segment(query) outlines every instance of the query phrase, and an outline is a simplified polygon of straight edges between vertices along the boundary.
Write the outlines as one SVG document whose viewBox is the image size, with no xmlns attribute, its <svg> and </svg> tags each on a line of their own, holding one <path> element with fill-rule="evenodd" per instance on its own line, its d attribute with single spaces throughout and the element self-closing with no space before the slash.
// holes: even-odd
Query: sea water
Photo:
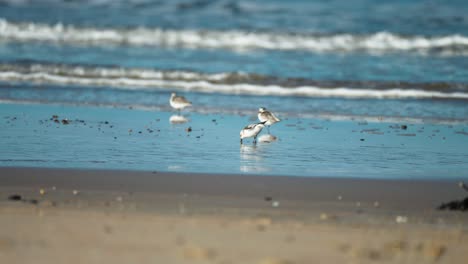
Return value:
<svg viewBox="0 0 468 264">
<path fill-rule="evenodd" d="M 463 1 L 235 1 L 144 1 L 10 1 L 0 2 L 0 166 L 124 169 L 156 171 L 346 177 L 393 178 L 468 178 L 468 16 L 468 4 Z M 238 132 L 248 124 L 257 122 L 256 113 L 259 107 L 267 107 L 283 120 L 269 128 L 275 140 L 264 140 L 269 133 L 266 127 L 256 145 L 248 138 L 241 146 Z M 171 109 L 168 102 L 171 92 L 177 92 L 193 102 L 194 106 L 179 113 Z"/>
</svg>

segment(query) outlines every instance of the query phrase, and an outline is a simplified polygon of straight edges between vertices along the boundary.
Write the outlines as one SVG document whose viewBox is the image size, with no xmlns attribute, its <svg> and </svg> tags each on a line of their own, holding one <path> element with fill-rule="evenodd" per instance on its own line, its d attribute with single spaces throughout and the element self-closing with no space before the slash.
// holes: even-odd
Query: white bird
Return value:
<svg viewBox="0 0 468 264">
<path fill-rule="evenodd" d="M 171 106 L 172 107 L 180 112 L 180 110 L 185 108 L 186 107 L 192 106 L 192 103 L 182 96 L 177 96 L 176 93 L 172 93 L 169 101 Z"/>
<path fill-rule="evenodd" d="M 268 133 L 270 133 L 269 129 L 270 125 L 272 125 L 277 122 L 282 121 L 272 113 L 266 110 L 266 108 L 260 106 L 258 114 L 258 120 L 259 118 L 260 122 L 264 122 L 268 129 Z"/>
<path fill-rule="evenodd" d="M 251 124 L 243 128 L 240 132 L 240 142 L 242 145 L 244 137 L 245 138 L 254 137 L 254 141 L 253 142 L 255 145 L 257 136 L 265 126 L 265 122 L 260 122 L 262 123 Z"/>
</svg>

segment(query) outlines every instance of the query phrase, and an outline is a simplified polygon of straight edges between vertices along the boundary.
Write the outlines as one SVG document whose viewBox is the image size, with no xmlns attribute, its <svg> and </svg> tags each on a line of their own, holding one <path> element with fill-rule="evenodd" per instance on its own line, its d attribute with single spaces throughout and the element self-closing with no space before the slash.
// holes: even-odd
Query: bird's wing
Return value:
<svg viewBox="0 0 468 264">
<path fill-rule="evenodd" d="M 177 103 L 185 103 L 190 104 L 192 103 L 185 98 L 186 97 L 181 96 L 178 96 L 174 97 L 173 101 Z"/>
<path fill-rule="evenodd" d="M 256 124 L 250 124 L 245 127 L 243 128 L 246 129 L 252 129 L 256 126 L 258 125 Z"/>
<path fill-rule="evenodd" d="M 269 116 L 269 119 L 272 119 L 276 121 L 280 121 L 280 119 L 273 114 L 274 113 L 268 112 Z"/>
</svg>

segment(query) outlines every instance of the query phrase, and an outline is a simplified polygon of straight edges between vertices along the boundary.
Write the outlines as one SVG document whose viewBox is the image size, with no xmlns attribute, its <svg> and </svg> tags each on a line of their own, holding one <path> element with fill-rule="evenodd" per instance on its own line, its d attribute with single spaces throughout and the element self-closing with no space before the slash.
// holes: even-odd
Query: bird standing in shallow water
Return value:
<svg viewBox="0 0 468 264">
<path fill-rule="evenodd" d="M 272 113 L 266 110 L 266 108 L 260 106 L 258 114 L 258 119 L 266 125 L 268 130 L 268 134 L 270 134 L 270 130 L 269 129 L 270 125 L 272 125 L 277 122 L 282 121 Z"/>
<path fill-rule="evenodd" d="M 182 96 L 177 96 L 176 93 L 172 93 L 169 101 L 171 106 L 172 107 L 178 111 L 180 115 L 180 111 L 186 107 L 192 106 L 192 103 Z"/>
<path fill-rule="evenodd" d="M 265 126 L 265 122 L 260 122 L 262 123 L 251 124 L 243 128 L 240 132 L 240 142 L 242 145 L 244 137 L 245 138 L 254 137 L 254 141 L 253 142 L 255 145 L 257 136 Z"/>
</svg>

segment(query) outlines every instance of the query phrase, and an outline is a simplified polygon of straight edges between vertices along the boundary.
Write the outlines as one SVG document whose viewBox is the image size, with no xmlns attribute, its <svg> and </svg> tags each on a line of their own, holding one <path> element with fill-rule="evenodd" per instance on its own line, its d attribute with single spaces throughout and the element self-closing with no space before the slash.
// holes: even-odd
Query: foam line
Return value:
<svg viewBox="0 0 468 264">
<path fill-rule="evenodd" d="M 302 50 L 319 52 L 334 51 L 341 51 L 345 52 L 362 50 L 379 52 L 394 51 L 421 51 L 436 50 L 441 53 L 468 54 L 468 37 L 458 34 L 434 37 L 418 36 L 403 36 L 387 32 L 381 32 L 365 35 L 342 34 L 326 35 L 303 35 L 283 33 L 251 32 L 235 30 L 220 31 L 200 30 L 178 30 L 155 28 L 135 28 L 131 29 L 79 27 L 60 24 L 51 25 L 31 22 L 19 23 L 10 22 L 4 19 L 0 19 L 0 39 L 8 41 L 17 41 L 28 42 L 39 41 L 69 44 L 105 45 L 109 44 L 137 46 L 181 46 L 193 48 L 204 48 L 245 50 L 254 49 L 279 50 Z"/>
<path fill-rule="evenodd" d="M 210 93 L 236 94 L 266 96 L 294 96 L 317 97 L 364 98 L 384 99 L 389 98 L 409 98 L 424 99 L 429 98 L 452 99 L 468 99 L 468 93 L 461 91 L 428 90 L 419 88 L 395 87 L 379 87 L 375 88 L 361 87 L 337 87 L 333 88 L 310 85 L 304 85 L 293 87 L 284 86 L 279 83 L 268 84 L 249 82 L 249 75 L 240 73 L 236 82 L 232 82 L 233 73 L 204 74 L 192 72 L 174 71 L 165 71 L 94 67 L 80 67 L 45 65 L 36 64 L 31 66 L 0 65 L 0 80 L 8 82 L 19 82 L 42 83 L 61 85 L 77 85 L 93 87 L 105 87 L 111 89 L 125 89 L 129 90 L 136 89 L 143 90 L 171 89 Z"/>
</svg>

